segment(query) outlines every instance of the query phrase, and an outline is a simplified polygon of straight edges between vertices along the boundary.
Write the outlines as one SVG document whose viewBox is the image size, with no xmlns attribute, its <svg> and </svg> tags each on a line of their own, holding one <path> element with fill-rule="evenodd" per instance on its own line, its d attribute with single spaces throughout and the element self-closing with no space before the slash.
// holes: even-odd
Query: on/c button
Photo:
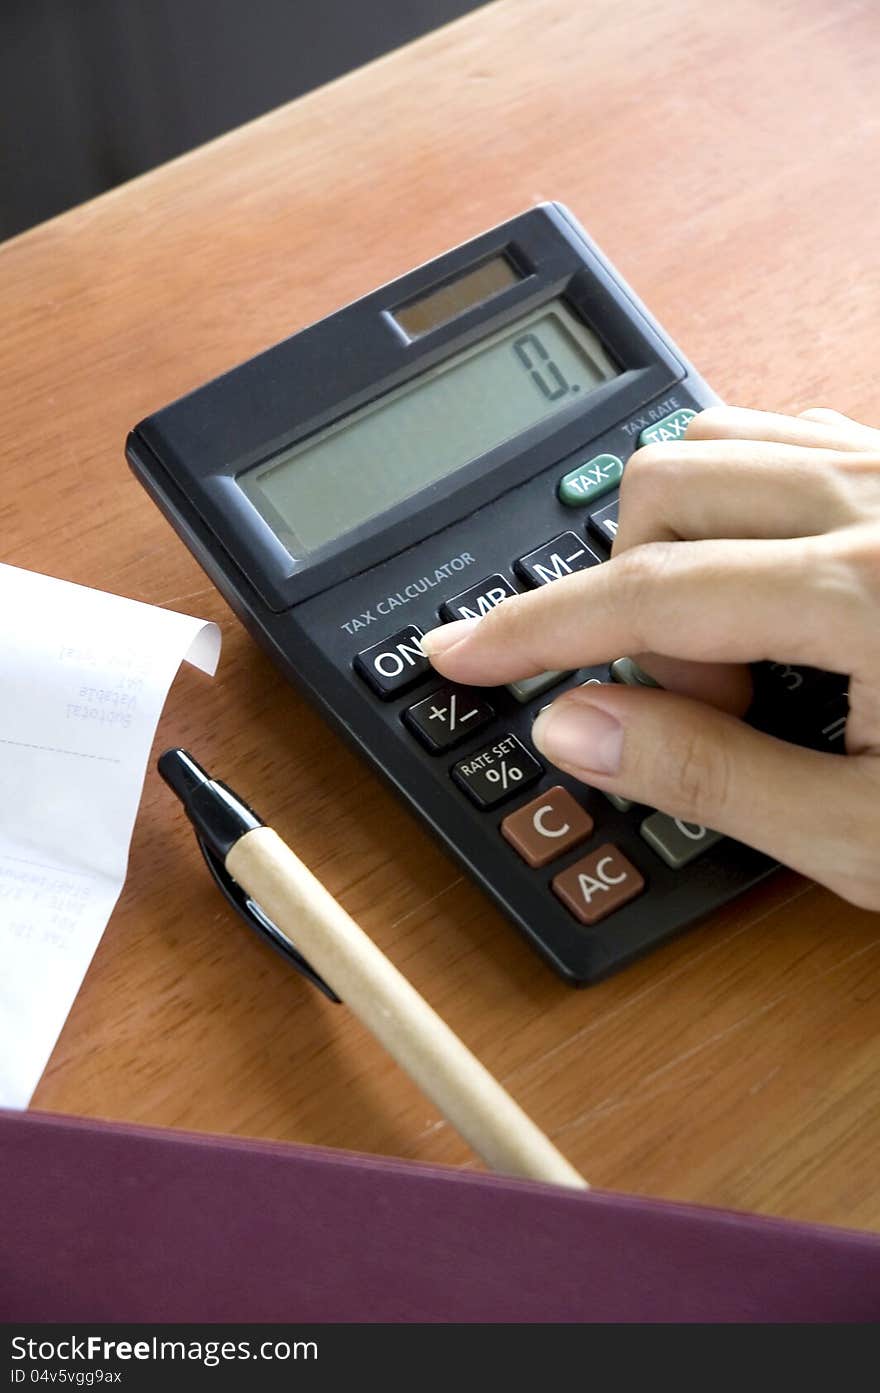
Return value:
<svg viewBox="0 0 880 1393">
<path fill-rule="evenodd" d="M 590 836 L 594 826 L 593 820 L 564 787 L 554 786 L 503 819 L 500 829 L 504 837 L 531 868 L 538 868 L 544 866 Z"/>
</svg>

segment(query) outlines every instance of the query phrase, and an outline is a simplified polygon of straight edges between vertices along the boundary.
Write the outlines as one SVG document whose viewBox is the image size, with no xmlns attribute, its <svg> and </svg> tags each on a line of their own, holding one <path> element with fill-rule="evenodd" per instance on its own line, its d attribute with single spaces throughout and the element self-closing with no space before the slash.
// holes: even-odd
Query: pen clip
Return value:
<svg viewBox="0 0 880 1393">
<path fill-rule="evenodd" d="M 341 999 L 324 980 L 314 970 L 292 943 L 230 874 L 221 859 L 211 849 L 197 832 L 196 839 L 212 877 L 227 901 L 247 923 L 254 930 L 272 947 L 284 956 L 290 964 L 334 1003 L 341 1004 Z"/>
</svg>

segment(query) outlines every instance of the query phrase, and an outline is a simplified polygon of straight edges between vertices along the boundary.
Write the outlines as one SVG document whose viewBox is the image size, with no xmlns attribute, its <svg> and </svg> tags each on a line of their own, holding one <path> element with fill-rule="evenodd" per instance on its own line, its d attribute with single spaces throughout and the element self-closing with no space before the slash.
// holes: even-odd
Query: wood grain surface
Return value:
<svg viewBox="0 0 880 1393">
<path fill-rule="evenodd" d="M 219 621 L 225 646 L 217 679 L 182 669 L 157 732 L 123 894 L 33 1102 L 38 1109 L 322 1144 L 461 1166 L 477 1165 L 465 1145 L 350 1015 L 322 998 L 244 930 L 209 885 L 188 826 L 155 771 L 155 753 L 182 743 L 254 804 L 576 1165 L 598 1186 L 879 1229 L 880 921 L 787 872 L 616 978 L 580 993 L 559 983 L 386 789 L 271 668 L 125 467 L 125 432 L 145 414 L 362 293 L 543 198 L 566 201 L 725 399 L 789 412 L 824 403 L 878 423 L 880 14 L 873 0 L 740 0 L 733 6 L 686 0 L 504 0 L 1 247 L 0 559 Z"/>
</svg>

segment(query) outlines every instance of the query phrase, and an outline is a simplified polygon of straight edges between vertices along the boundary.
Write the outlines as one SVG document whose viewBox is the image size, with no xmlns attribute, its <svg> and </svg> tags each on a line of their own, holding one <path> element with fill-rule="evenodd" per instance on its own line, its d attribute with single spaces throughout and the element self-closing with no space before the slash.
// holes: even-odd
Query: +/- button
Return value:
<svg viewBox="0 0 880 1393">
<path fill-rule="evenodd" d="M 493 718 L 494 712 L 486 702 L 476 697 L 469 688 L 446 685 L 404 711 L 403 720 L 424 746 L 434 754 L 450 748 L 479 731 Z"/>
<path fill-rule="evenodd" d="M 696 416 L 697 412 L 689 408 L 682 408 L 671 413 L 641 432 L 638 438 L 639 446 L 654 443 L 664 443 L 677 441 L 683 438 L 689 422 Z"/>
<path fill-rule="evenodd" d="M 582 924 L 594 925 L 640 894 L 645 886 L 644 878 L 613 844 L 604 845 L 554 877 L 552 883 L 553 892 Z"/>
<path fill-rule="evenodd" d="M 581 507 L 599 498 L 620 482 L 623 470 L 623 462 L 617 457 L 608 453 L 598 455 L 566 474 L 561 480 L 558 487 L 558 497 L 563 504 L 570 507 Z"/>
<path fill-rule="evenodd" d="M 530 867 L 541 868 L 592 835 L 594 821 L 565 788 L 557 785 L 506 816 L 500 826 L 501 833 Z"/>
<path fill-rule="evenodd" d="M 388 699 L 420 680 L 431 671 L 431 667 L 421 648 L 422 630 L 414 625 L 410 625 L 357 654 L 353 664 L 360 677 L 384 700 Z"/>
</svg>

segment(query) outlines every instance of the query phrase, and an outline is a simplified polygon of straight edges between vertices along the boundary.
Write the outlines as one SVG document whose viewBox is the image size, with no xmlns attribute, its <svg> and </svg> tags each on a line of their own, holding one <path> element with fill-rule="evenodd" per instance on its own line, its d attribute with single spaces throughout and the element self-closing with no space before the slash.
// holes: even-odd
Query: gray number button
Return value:
<svg viewBox="0 0 880 1393">
<path fill-rule="evenodd" d="M 654 812 L 640 826 L 641 836 L 671 869 L 680 869 L 696 859 L 706 850 L 722 839 L 721 834 L 700 825 L 676 819 L 659 812 Z"/>
</svg>

